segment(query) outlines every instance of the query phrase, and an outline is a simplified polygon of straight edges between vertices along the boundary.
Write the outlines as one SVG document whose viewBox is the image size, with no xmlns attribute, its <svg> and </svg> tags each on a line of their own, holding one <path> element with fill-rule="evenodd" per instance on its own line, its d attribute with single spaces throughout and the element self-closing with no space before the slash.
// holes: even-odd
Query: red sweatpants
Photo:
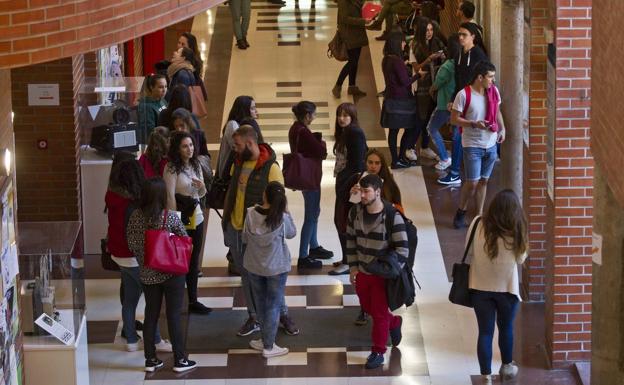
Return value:
<svg viewBox="0 0 624 385">
<path fill-rule="evenodd" d="M 389 331 L 400 325 L 400 316 L 394 316 L 389 310 L 386 296 L 385 279 L 378 276 L 361 273 L 358 273 L 356 277 L 356 285 L 355 289 L 360 301 L 363 310 L 371 316 L 373 320 L 372 329 L 372 352 L 382 353 L 386 353 L 386 344 L 388 340 Z"/>
</svg>

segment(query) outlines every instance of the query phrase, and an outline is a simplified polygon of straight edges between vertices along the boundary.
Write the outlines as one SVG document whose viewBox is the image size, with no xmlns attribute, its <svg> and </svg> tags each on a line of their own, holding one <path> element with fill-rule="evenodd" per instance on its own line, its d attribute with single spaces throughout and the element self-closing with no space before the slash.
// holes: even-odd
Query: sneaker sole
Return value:
<svg viewBox="0 0 624 385">
<path fill-rule="evenodd" d="M 145 367 L 144 370 L 146 372 L 154 372 L 159 369 L 163 367 L 164 365 L 164 363 L 159 364 L 161 365 L 150 367 Z"/>
<path fill-rule="evenodd" d="M 451 181 L 447 182 L 445 181 L 437 180 L 437 183 L 444 185 L 450 185 L 461 184 L 461 180 Z"/>
<path fill-rule="evenodd" d="M 285 351 L 277 353 L 268 354 L 262 353 L 263 357 L 265 358 L 269 358 L 281 356 L 286 355 L 290 352 L 289 351 L 287 348 Z"/>
<path fill-rule="evenodd" d="M 178 373 L 187 371 L 195 368 L 198 365 L 194 364 L 196 365 L 185 367 L 174 367 L 173 370 L 174 372 L 178 372 Z"/>
<path fill-rule="evenodd" d="M 253 329 L 248 332 L 244 333 L 238 332 L 237 335 L 243 337 L 243 336 L 247 336 L 256 332 L 260 331 L 260 328 L 258 327 Z"/>
</svg>

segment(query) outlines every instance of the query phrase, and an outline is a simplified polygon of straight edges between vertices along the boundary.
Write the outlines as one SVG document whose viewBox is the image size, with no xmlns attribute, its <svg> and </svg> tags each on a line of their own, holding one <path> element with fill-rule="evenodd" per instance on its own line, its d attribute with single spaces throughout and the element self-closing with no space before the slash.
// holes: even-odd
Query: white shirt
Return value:
<svg viewBox="0 0 624 385">
<path fill-rule="evenodd" d="M 463 131 L 462 136 L 462 147 L 473 147 L 486 149 L 496 145 L 497 137 L 497 133 L 487 129 L 473 128 L 469 126 L 467 127 L 462 126 Z M 486 114 L 486 96 L 480 94 L 471 88 L 471 100 L 464 118 L 471 121 L 476 121 L 485 120 Z M 466 101 L 466 93 L 464 88 L 456 96 L 453 105 L 453 110 L 457 111 L 462 115 Z M 495 87 L 498 97 L 500 106 L 500 95 Z"/>
</svg>

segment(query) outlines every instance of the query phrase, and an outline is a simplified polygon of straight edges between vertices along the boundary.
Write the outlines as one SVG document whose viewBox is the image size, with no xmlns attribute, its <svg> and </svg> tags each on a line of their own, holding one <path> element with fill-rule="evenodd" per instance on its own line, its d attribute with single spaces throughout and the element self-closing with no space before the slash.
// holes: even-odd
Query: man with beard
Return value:
<svg viewBox="0 0 624 385">
<path fill-rule="evenodd" d="M 394 316 L 389 310 L 386 294 L 385 281 L 383 277 L 372 274 L 369 266 L 373 261 L 386 258 L 394 253 L 400 263 L 407 261 L 408 253 L 408 239 L 404 221 L 400 213 L 395 210 L 389 210 L 380 196 L 383 182 L 378 175 L 370 174 L 362 178 L 359 182 L 361 197 L 360 203 L 352 207 L 349 216 L 346 239 L 347 243 L 346 250 L 348 263 L 350 268 L 350 282 L 354 286 L 363 310 L 373 318 L 372 333 L 372 349 L 365 365 L 366 369 L 375 369 L 383 364 L 388 334 L 390 334 L 392 346 L 396 346 L 400 343 L 402 336 L 401 330 L 402 320 L 401 316 Z M 390 234 L 386 228 L 386 215 L 394 215 Z"/>
<path fill-rule="evenodd" d="M 235 156 L 231 171 L 231 178 L 225 201 L 222 222 L 224 233 L 224 243 L 231 251 L 234 263 L 241 276 L 242 286 L 249 315 L 248 319 L 238 332 L 238 336 L 246 336 L 260 330 L 260 326 L 257 322 L 255 304 L 249 281 L 248 273 L 243 264 L 244 246 L 242 242 L 242 231 L 247 208 L 263 202 L 263 193 L 267 185 L 274 180 L 284 184 L 282 173 L 276 161 L 276 156 L 272 148 L 266 143 L 258 144 L 257 132 L 252 126 L 244 124 L 232 134 Z M 299 331 L 289 317 L 285 303 L 282 303 L 280 319 L 280 324 L 289 335 L 297 335 Z"/>
</svg>

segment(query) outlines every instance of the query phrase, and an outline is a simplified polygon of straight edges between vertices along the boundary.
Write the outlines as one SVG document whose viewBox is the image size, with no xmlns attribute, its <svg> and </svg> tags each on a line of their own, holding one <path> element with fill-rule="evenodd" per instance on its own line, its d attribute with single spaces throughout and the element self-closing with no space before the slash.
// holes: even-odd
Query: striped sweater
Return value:
<svg viewBox="0 0 624 385">
<path fill-rule="evenodd" d="M 393 249 L 398 254 L 400 259 L 408 257 L 408 240 L 404 221 L 400 213 L 396 212 L 390 236 L 386 234 L 385 212 L 378 216 L 372 224 L 365 224 L 363 218 L 365 208 L 360 204 L 352 206 L 349 216 L 346 238 L 347 243 L 346 248 L 347 258 L 351 271 L 357 269 L 361 272 L 369 274 L 366 270 L 366 265 L 376 258 L 386 256 L 389 249 Z"/>
</svg>

